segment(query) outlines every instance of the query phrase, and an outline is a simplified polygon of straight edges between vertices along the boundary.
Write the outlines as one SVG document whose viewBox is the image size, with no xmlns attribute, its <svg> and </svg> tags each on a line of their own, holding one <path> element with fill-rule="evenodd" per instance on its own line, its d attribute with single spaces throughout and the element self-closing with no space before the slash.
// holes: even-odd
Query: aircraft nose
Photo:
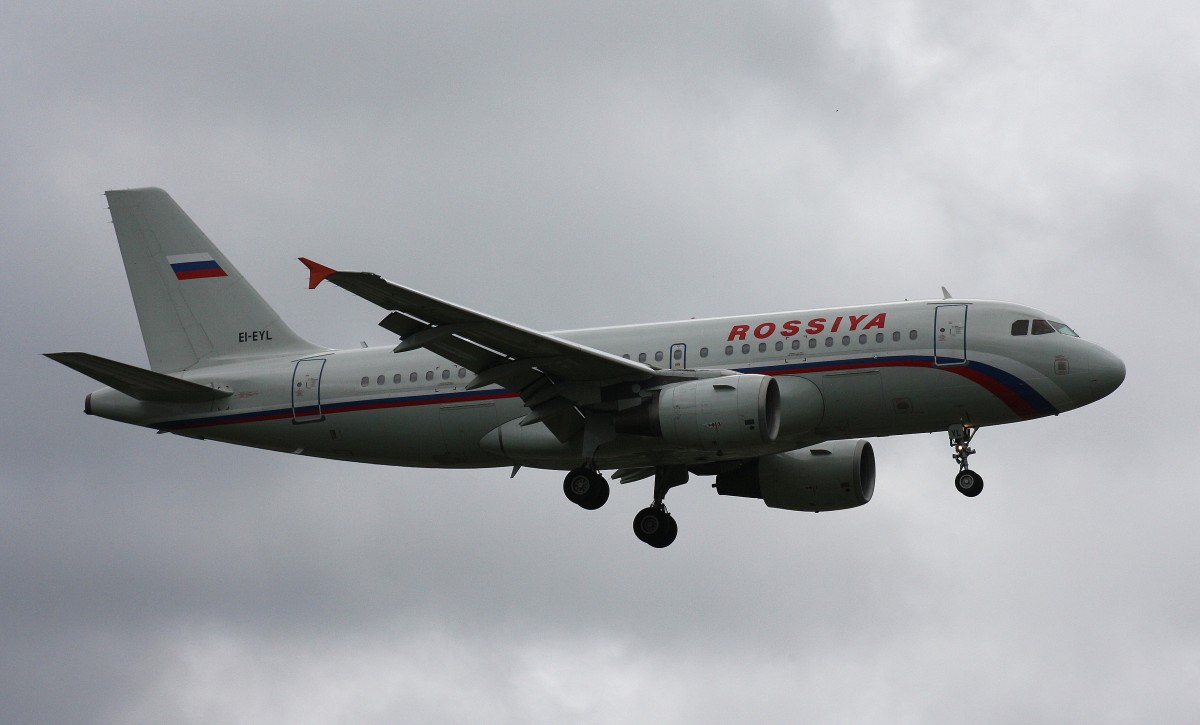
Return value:
<svg viewBox="0 0 1200 725">
<path fill-rule="evenodd" d="M 1092 392 L 1097 400 L 1108 395 L 1117 389 L 1122 383 L 1126 374 L 1125 364 L 1114 354 L 1102 348 L 1096 347 L 1091 352 L 1089 357 L 1090 385 Z"/>
</svg>

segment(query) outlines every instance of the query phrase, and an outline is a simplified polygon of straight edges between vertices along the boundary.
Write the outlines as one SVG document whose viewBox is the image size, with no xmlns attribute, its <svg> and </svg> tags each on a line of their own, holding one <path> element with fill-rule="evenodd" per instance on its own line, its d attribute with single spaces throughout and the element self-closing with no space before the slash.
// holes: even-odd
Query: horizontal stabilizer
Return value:
<svg viewBox="0 0 1200 725">
<path fill-rule="evenodd" d="M 82 352 L 61 352 L 44 354 L 49 358 L 86 375 L 112 388 L 141 401 L 186 403 L 213 400 L 229 396 L 231 393 L 123 363 Z"/>
</svg>

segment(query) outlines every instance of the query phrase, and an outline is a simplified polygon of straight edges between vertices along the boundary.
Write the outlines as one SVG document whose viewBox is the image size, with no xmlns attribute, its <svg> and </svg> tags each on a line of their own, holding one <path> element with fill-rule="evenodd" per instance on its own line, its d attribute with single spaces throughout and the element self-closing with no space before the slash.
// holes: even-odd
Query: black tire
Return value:
<svg viewBox="0 0 1200 725">
<path fill-rule="evenodd" d="M 607 502 L 610 492 L 610 488 L 606 479 L 596 471 L 581 468 L 572 470 L 564 479 L 564 492 L 568 500 L 587 510 L 594 510 L 599 508 Z"/>
<path fill-rule="evenodd" d="M 667 514 L 667 526 L 663 532 L 662 536 L 657 543 L 651 544 L 658 548 L 665 548 L 674 542 L 678 533 L 678 526 L 676 521 L 673 516 Z"/>
<path fill-rule="evenodd" d="M 634 532 L 638 539 L 655 548 L 663 548 L 670 545 L 676 538 L 678 531 L 677 525 L 673 517 L 664 510 L 654 507 L 647 507 L 639 512 L 635 517 L 633 524 Z"/>
<path fill-rule="evenodd" d="M 955 485 L 959 492 L 968 497 L 975 497 L 981 492 L 984 486 L 983 478 L 978 474 L 968 469 L 963 469 L 955 478 Z"/>
<path fill-rule="evenodd" d="M 595 510 L 600 508 L 608 501 L 610 493 L 610 487 L 608 482 L 603 476 L 598 473 L 593 472 L 595 477 L 595 481 L 593 489 L 588 498 L 581 506 L 586 510 Z"/>
</svg>

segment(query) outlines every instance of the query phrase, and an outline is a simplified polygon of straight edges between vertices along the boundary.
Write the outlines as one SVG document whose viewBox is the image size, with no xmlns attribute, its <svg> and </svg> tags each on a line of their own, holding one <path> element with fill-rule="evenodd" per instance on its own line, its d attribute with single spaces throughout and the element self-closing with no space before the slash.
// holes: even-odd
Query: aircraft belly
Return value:
<svg viewBox="0 0 1200 725">
<path fill-rule="evenodd" d="M 818 430 L 830 432 L 857 435 L 849 432 L 876 427 L 882 421 L 883 401 L 883 377 L 879 369 L 863 369 L 821 374 L 809 378 L 819 387 L 824 403 L 824 413 Z"/>
<path fill-rule="evenodd" d="M 438 414 L 442 441 L 442 452 L 434 457 L 442 466 L 464 466 L 476 465 L 478 461 L 485 460 L 495 461 L 497 459 L 482 448 L 480 442 L 486 434 L 499 424 L 497 406 L 494 400 L 470 403 L 461 403 L 441 406 Z"/>
<path fill-rule="evenodd" d="M 398 465 L 430 467 L 474 467 L 503 465 L 504 461 L 489 455 L 478 446 L 478 441 L 486 431 L 494 426 L 495 408 L 492 403 L 469 408 L 429 405 L 395 409 L 347 412 L 328 417 L 327 435 L 331 438 L 304 452 L 316 455 L 330 454 L 334 457 Z"/>
<path fill-rule="evenodd" d="M 1019 394 L 1013 391 L 1010 384 L 997 379 L 994 366 L 978 365 L 974 367 L 964 366 L 921 368 L 891 368 L 883 370 L 885 434 L 901 434 L 938 430 L 967 420 L 977 425 L 993 425 L 1014 422 L 1025 418 Z"/>
<path fill-rule="evenodd" d="M 495 427 L 497 419 L 496 404 L 488 402 L 454 406 L 425 405 L 402 408 L 325 413 L 319 420 L 299 422 L 279 411 L 235 412 L 254 420 L 221 424 L 205 424 L 203 417 L 169 427 L 171 431 L 185 436 L 311 456 L 380 464 L 428 467 L 484 467 L 504 465 L 508 462 L 479 448 L 479 441 L 487 431 Z"/>
<path fill-rule="evenodd" d="M 617 435 L 596 448 L 591 461 L 600 468 L 649 467 L 660 465 L 696 465 L 718 461 L 757 457 L 795 448 L 795 441 L 780 441 L 755 447 L 744 447 L 729 451 L 703 450 L 670 444 L 657 437 L 633 435 Z M 584 464 L 581 438 L 560 442 L 542 423 L 521 427 L 519 418 L 514 418 L 490 431 L 481 442 L 485 449 L 514 463 L 539 468 L 569 470 Z"/>
</svg>

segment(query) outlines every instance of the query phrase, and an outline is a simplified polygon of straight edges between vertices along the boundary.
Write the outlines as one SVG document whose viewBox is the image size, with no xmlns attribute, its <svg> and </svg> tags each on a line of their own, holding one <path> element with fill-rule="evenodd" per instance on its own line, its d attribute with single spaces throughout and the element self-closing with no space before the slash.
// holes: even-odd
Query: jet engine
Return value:
<svg viewBox="0 0 1200 725">
<path fill-rule="evenodd" d="M 779 386 L 773 377 L 753 374 L 740 374 L 675 383 L 662 388 L 654 398 L 636 408 L 622 412 L 615 420 L 616 431 L 622 433 L 659 437 L 672 444 L 701 449 L 720 450 L 757 446 L 773 442 L 779 434 L 781 417 Z"/>
<path fill-rule="evenodd" d="M 717 475 L 715 487 L 719 494 L 762 499 L 768 507 L 813 512 L 839 510 L 860 506 L 872 500 L 875 480 L 875 460 L 872 447 L 867 440 L 832 441 L 798 450 L 760 457 L 733 471 Z"/>
</svg>

